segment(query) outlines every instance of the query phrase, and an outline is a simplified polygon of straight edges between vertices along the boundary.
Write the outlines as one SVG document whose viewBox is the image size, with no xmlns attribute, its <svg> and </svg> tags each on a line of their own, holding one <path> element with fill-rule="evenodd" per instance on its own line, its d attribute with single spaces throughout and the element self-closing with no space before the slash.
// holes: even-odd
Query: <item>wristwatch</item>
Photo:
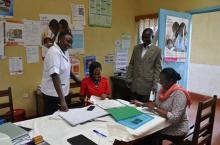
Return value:
<svg viewBox="0 0 220 145">
<path fill-rule="evenodd" d="M 155 106 L 153 109 L 155 111 L 157 111 L 158 107 Z"/>
</svg>

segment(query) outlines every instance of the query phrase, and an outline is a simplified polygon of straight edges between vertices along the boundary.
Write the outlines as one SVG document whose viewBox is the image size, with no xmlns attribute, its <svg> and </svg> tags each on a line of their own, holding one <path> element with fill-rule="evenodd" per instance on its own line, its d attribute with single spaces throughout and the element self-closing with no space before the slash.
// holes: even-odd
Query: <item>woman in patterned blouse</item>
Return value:
<svg viewBox="0 0 220 145">
<path fill-rule="evenodd" d="M 159 144 L 162 145 L 162 141 L 166 139 L 171 141 L 177 145 L 180 145 L 183 138 L 188 131 L 189 130 L 188 125 L 189 122 L 187 116 L 186 111 L 186 107 L 191 105 L 192 101 L 190 97 L 188 92 L 183 88 L 175 83 L 177 82 L 177 81 L 181 79 L 181 78 L 180 74 L 176 72 L 173 68 L 166 68 L 161 71 L 160 76 L 160 83 L 162 87 L 157 95 L 155 102 L 151 102 L 143 103 L 135 100 L 131 102 L 137 105 L 138 106 L 143 105 L 153 110 L 158 114 L 163 117 L 167 119 L 171 124 L 170 126 L 160 131 L 159 136 L 158 134 Z"/>
</svg>

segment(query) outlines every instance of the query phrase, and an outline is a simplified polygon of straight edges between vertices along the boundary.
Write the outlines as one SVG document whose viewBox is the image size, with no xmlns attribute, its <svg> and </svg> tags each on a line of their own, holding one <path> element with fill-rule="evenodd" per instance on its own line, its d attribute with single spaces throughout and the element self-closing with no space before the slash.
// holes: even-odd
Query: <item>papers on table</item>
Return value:
<svg viewBox="0 0 220 145">
<path fill-rule="evenodd" d="M 108 112 L 97 106 L 95 106 L 95 107 L 92 111 L 88 111 L 87 108 L 90 106 L 82 108 L 71 109 L 67 112 L 62 112 L 58 115 L 64 120 L 67 121 L 70 125 L 74 126 L 78 124 L 83 123 L 96 118 L 99 117 L 104 116 L 108 114 Z"/>
<path fill-rule="evenodd" d="M 143 114 L 142 112 L 133 107 L 125 106 L 126 107 L 112 108 L 107 110 L 113 117 L 116 121 L 127 119 L 138 115 Z"/>
<path fill-rule="evenodd" d="M 10 122 L 6 123 L 5 123 L 1 125 L 0 126 L 0 132 L 7 134 L 12 140 L 13 140 L 22 136 L 27 135 L 28 135 L 28 132 L 16 125 Z"/>
<path fill-rule="evenodd" d="M 89 102 L 93 103 L 91 104 L 97 104 L 100 100 L 101 102 L 101 97 L 96 96 L 92 95 L 91 96 L 89 100 Z"/>
<path fill-rule="evenodd" d="M 120 102 L 116 100 L 103 100 L 101 101 L 97 101 L 96 104 L 97 105 L 104 109 L 108 109 L 113 108 L 123 107 L 127 105 L 123 104 Z"/>
</svg>

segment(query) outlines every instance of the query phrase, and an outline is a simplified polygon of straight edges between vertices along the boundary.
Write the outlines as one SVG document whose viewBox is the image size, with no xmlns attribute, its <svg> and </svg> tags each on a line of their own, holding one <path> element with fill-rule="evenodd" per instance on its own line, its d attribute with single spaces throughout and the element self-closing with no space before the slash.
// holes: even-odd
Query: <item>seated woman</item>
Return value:
<svg viewBox="0 0 220 145">
<path fill-rule="evenodd" d="M 159 78 L 160 76 L 160 83 L 162 87 L 157 95 L 156 100 L 155 102 L 150 102 L 144 103 L 134 100 L 133 103 L 140 106 L 141 105 L 147 106 L 149 108 L 153 110 L 157 113 L 163 117 L 165 117 L 171 124 L 170 126 L 160 131 L 158 138 L 159 140 L 159 144 L 162 145 L 162 141 L 166 139 L 167 140 L 172 141 L 175 145 L 180 145 L 183 138 L 188 131 L 188 124 L 189 122 L 187 118 L 186 109 L 187 105 L 190 106 L 192 102 L 190 97 L 187 91 L 180 86 L 176 84 L 177 81 L 181 79 L 181 77 L 174 69 L 170 68 L 166 68 L 161 71 Z"/>
<path fill-rule="evenodd" d="M 89 77 L 85 77 L 82 81 L 81 83 L 80 94 L 83 97 L 91 97 L 89 96 L 94 95 L 100 97 L 102 99 L 103 99 L 107 98 L 110 94 L 111 93 L 109 83 L 107 78 L 101 76 L 101 70 L 102 68 L 100 63 L 98 62 L 92 62 L 89 67 Z"/>
</svg>

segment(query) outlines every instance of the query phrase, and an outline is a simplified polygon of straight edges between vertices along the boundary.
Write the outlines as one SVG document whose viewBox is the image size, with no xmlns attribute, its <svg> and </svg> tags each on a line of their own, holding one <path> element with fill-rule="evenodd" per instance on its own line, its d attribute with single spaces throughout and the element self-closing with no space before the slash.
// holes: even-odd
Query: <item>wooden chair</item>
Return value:
<svg viewBox="0 0 220 145">
<path fill-rule="evenodd" d="M 75 89 L 72 91 L 70 91 L 69 95 L 67 97 L 67 104 L 69 108 L 83 107 L 85 105 L 85 101 L 84 99 L 86 98 L 81 98 L 80 95 L 80 84 L 73 82 L 71 82 L 70 85 L 70 89 Z"/>
<path fill-rule="evenodd" d="M 2 103 L 0 103 L 0 109 L 2 109 L 2 110 L 6 108 L 9 108 L 10 112 L 3 115 L 0 115 L 0 118 L 6 119 L 6 121 L 8 121 L 13 122 L 14 120 L 13 104 L 12 98 L 11 87 L 7 87 L 9 88 L 6 90 L 1 90 L 0 93 L 0 98 L 6 100 L 3 98 L 7 98 L 6 101 L 7 99 L 6 103 L 5 101 Z"/>
<path fill-rule="evenodd" d="M 188 145 L 211 145 L 212 135 L 214 122 L 216 105 L 217 97 L 215 94 L 214 97 L 202 102 L 199 102 L 198 107 L 196 119 L 195 124 L 192 128 L 191 126 L 189 133 L 186 136 L 183 141 L 183 144 Z"/>
</svg>

